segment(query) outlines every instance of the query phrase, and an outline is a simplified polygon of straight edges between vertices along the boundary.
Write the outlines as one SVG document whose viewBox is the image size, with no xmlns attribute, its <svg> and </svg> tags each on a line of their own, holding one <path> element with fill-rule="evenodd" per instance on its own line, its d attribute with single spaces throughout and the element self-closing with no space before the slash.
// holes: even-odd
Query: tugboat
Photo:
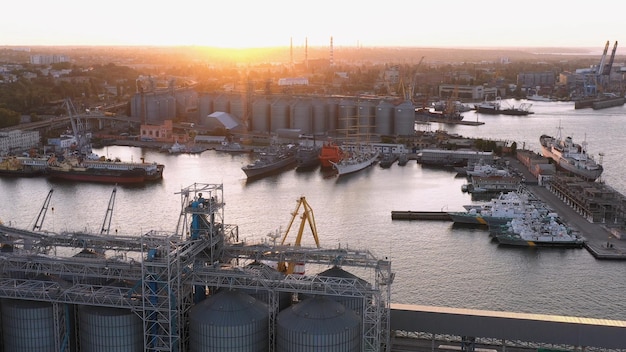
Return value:
<svg viewBox="0 0 626 352">
<path fill-rule="evenodd" d="M 321 164 L 321 167 L 326 169 L 333 168 L 333 163 L 338 163 L 344 156 L 342 149 L 338 145 L 333 142 L 326 142 L 322 147 L 319 155 L 319 159 Z"/>
</svg>

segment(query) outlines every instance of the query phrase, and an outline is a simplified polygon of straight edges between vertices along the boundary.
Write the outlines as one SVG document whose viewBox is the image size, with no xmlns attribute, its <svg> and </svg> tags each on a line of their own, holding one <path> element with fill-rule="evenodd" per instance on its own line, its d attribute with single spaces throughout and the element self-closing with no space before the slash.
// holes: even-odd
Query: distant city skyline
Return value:
<svg viewBox="0 0 626 352">
<path fill-rule="evenodd" d="M 35 0 L 26 2 L 12 2 L 3 5 L 3 19 L 0 23 L 0 46 L 115 45 L 187 46 L 191 45 L 234 48 L 289 46 L 291 42 L 296 46 L 329 46 L 331 36 L 335 46 L 396 47 L 579 47 L 603 49 L 605 42 L 610 41 L 612 47 L 615 41 L 626 38 L 626 29 L 618 18 L 626 12 L 626 3 L 616 2 L 597 8 L 589 4 L 581 7 L 563 0 L 550 1 L 528 0 L 514 3 L 490 0 L 469 2 L 461 0 L 443 0 L 434 2 L 391 0 L 380 2 L 318 0 L 314 2 L 297 2 L 285 0 L 235 0 L 215 2 L 199 2 L 187 0 L 172 2 L 126 1 L 115 0 L 87 3 L 74 0 Z"/>
</svg>

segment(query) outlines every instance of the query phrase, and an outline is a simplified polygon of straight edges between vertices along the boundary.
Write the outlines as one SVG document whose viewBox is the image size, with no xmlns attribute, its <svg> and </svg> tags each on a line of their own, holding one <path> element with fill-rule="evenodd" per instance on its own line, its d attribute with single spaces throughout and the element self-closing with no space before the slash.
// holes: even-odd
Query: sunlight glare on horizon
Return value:
<svg viewBox="0 0 626 352">
<path fill-rule="evenodd" d="M 170 3 L 114 0 L 89 5 L 75 0 L 60 0 L 53 2 L 42 0 L 27 2 L 13 2 L 2 6 L 6 15 L 0 23 L 0 45 L 150 45 L 157 46 L 192 45 L 231 48 L 265 47 L 294 45 L 329 46 L 331 35 L 336 46 L 357 46 L 508 47 L 534 46 L 553 47 L 602 47 L 606 40 L 617 41 L 626 31 L 620 27 L 620 21 L 612 21 L 610 16 L 590 16 L 580 8 L 565 1 L 549 1 L 527 0 L 514 6 L 493 0 L 470 2 L 459 0 L 445 0 L 437 2 L 413 2 L 397 0 L 378 2 L 320 0 L 315 2 L 296 2 L 284 0 L 268 0 L 263 2 L 247 0 L 236 0 L 216 2 L 200 2 L 182 0 Z M 610 13 L 619 13 L 626 9 L 626 5 L 614 4 Z"/>
</svg>

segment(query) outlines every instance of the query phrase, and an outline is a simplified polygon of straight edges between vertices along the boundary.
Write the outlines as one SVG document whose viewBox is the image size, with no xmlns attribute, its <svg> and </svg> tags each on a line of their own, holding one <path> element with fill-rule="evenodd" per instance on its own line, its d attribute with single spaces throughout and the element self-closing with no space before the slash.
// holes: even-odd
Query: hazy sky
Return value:
<svg viewBox="0 0 626 352">
<path fill-rule="evenodd" d="M 600 51 L 608 39 L 612 46 L 615 41 L 626 40 L 626 26 L 623 19 L 626 14 L 626 2 L 589 2 L 554 0 L 493 1 L 489 0 L 385 0 L 381 1 L 365 0 L 310 0 L 306 1 L 288 0 L 179 0 L 175 1 L 115 0 L 96 1 L 82 0 L 8 0 L 0 8 L 3 14 L 0 23 L 0 45 L 201 45 L 225 47 L 247 47 L 288 46 L 292 38 L 294 45 L 303 45 L 308 37 L 308 46 L 328 46 L 332 35 L 335 45 L 445 47 L 514 47 L 531 46 L 554 47 L 598 47 Z"/>
</svg>

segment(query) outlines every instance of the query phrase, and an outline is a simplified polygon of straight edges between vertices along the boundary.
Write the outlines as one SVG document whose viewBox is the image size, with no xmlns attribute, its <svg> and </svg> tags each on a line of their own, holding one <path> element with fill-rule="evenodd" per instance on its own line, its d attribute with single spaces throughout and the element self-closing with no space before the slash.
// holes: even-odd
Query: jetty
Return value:
<svg viewBox="0 0 626 352">
<path fill-rule="evenodd" d="M 446 212 L 438 211 L 392 211 L 391 214 L 392 220 L 426 220 L 447 221 L 451 221 L 450 215 Z"/>
</svg>

